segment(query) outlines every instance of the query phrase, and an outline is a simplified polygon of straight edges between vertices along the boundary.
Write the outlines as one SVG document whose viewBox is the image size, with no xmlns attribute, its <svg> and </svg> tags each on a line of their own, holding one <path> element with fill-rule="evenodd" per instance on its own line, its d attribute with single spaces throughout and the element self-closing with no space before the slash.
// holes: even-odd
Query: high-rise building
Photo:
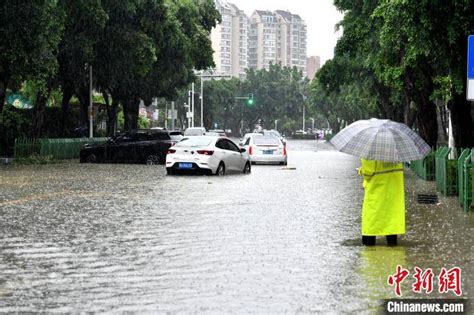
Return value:
<svg viewBox="0 0 474 315">
<path fill-rule="evenodd" d="M 268 69 L 270 63 L 277 63 L 277 27 L 275 15 L 270 11 L 264 11 L 258 10 L 253 13 L 250 19 L 249 46 L 249 68 L 256 69 L 261 69 L 263 68 Z"/>
<path fill-rule="evenodd" d="M 245 72 L 248 67 L 248 38 L 249 20 L 243 11 L 233 4 L 220 0 L 215 0 L 216 7 L 222 17 L 222 22 L 213 29 L 211 33 L 212 46 L 214 51 L 214 61 L 216 65 L 215 72 L 219 74 L 230 75 L 236 77 L 241 77 L 245 75 Z"/>
<path fill-rule="evenodd" d="M 307 64 L 306 69 L 307 77 L 311 80 L 313 80 L 317 71 L 320 69 L 320 57 L 318 56 L 311 56 L 307 58 Z"/>
<path fill-rule="evenodd" d="M 270 64 L 279 64 L 290 67 L 296 67 L 306 75 L 307 67 L 307 31 L 305 22 L 301 17 L 288 11 L 278 10 L 276 12 L 256 10 L 249 19 L 243 11 L 233 4 L 223 0 L 215 0 L 215 4 L 222 17 L 222 22 L 213 29 L 211 33 L 212 46 L 214 51 L 215 73 L 243 78 L 247 69 L 268 69 Z"/>
<path fill-rule="evenodd" d="M 252 15 L 250 19 L 249 48 L 249 67 L 256 69 L 268 68 L 270 63 L 279 63 L 283 66 L 296 67 L 306 74 L 307 31 L 305 22 L 299 16 L 286 11 L 278 10 L 274 12 L 257 10 Z"/>
</svg>

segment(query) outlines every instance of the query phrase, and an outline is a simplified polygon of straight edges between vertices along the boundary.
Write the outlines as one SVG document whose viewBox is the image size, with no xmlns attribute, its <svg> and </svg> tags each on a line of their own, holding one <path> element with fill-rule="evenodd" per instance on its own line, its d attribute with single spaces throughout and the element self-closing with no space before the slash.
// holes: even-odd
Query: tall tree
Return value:
<svg viewBox="0 0 474 315">
<path fill-rule="evenodd" d="M 64 15 L 55 0 L 34 0 L 30 1 L 12 0 L 5 0 L 0 3 L 0 110 L 2 113 L 6 95 L 6 89 L 14 83 L 18 84 L 26 79 L 38 80 L 44 83 L 54 74 L 57 69 L 56 51 L 63 31 L 63 21 Z"/>
</svg>

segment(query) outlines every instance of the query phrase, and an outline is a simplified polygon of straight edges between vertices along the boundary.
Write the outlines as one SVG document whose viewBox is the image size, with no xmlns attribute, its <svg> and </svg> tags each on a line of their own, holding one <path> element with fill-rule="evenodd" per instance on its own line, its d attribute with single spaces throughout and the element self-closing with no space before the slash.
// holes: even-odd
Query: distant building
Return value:
<svg viewBox="0 0 474 315">
<path fill-rule="evenodd" d="M 268 69 L 270 63 L 274 64 L 279 63 L 283 66 L 287 66 L 291 67 L 295 66 L 305 74 L 306 70 L 307 32 L 305 23 L 300 16 L 291 13 L 287 11 L 278 10 L 274 12 L 257 10 L 252 15 L 250 19 L 249 48 L 249 67 L 255 69 Z"/>
<path fill-rule="evenodd" d="M 218 74 L 229 75 L 236 77 L 243 77 L 248 66 L 248 40 L 249 20 L 245 13 L 235 5 L 222 0 L 215 0 L 216 9 L 219 11 L 222 17 L 222 22 L 219 24 L 211 32 L 212 47 L 214 51 L 215 72 Z"/>
<path fill-rule="evenodd" d="M 320 57 L 318 56 L 311 56 L 307 58 L 307 62 L 306 69 L 307 77 L 311 80 L 313 80 L 317 71 L 320 69 Z"/>
<path fill-rule="evenodd" d="M 223 0 L 214 0 L 216 7 L 222 17 L 222 22 L 213 29 L 211 33 L 212 47 L 214 51 L 214 61 L 216 65 L 214 70 L 215 74 L 229 75 L 241 78 L 245 76 L 246 69 L 268 69 L 270 64 L 279 64 L 283 66 L 296 67 L 306 75 L 307 69 L 307 30 L 305 22 L 299 15 L 293 14 L 288 11 L 278 10 L 276 12 L 256 10 L 249 19 L 243 11 L 233 4 Z"/>
</svg>

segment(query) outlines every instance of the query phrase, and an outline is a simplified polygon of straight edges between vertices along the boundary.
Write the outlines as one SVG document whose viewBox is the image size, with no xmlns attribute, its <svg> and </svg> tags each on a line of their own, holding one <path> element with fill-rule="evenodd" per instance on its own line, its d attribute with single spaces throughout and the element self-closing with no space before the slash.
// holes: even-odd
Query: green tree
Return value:
<svg viewBox="0 0 474 315">
<path fill-rule="evenodd" d="M 22 81 L 26 79 L 35 80 L 41 83 L 46 90 L 46 82 L 57 70 L 56 52 L 62 34 L 64 14 L 55 0 L 40 0 L 28 1 L 6 0 L 1 2 L 0 8 L 0 112 L 3 111 L 7 88 L 14 86 L 19 86 Z"/>
</svg>

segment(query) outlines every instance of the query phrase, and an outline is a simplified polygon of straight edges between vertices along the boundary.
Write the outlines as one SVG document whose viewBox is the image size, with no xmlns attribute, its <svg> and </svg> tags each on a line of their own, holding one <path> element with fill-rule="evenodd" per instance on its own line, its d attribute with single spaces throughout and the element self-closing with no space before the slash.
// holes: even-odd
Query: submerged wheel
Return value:
<svg viewBox="0 0 474 315">
<path fill-rule="evenodd" d="M 146 164 L 149 165 L 155 165 L 159 164 L 159 162 L 160 160 L 158 155 L 148 155 L 145 161 Z"/>
<path fill-rule="evenodd" d="M 223 162 L 220 162 L 220 163 L 216 171 L 216 175 L 221 176 L 225 175 L 225 166 Z"/>
<path fill-rule="evenodd" d="M 86 163 L 95 163 L 97 162 L 97 158 L 96 158 L 95 154 L 91 154 L 89 155 L 88 155 L 86 159 Z"/>
<path fill-rule="evenodd" d="M 166 168 L 167 175 L 172 175 L 173 173 L 171 168 Z"/>
<path fill-rule="evenodd" d="M 244 170 L 243 168 L 243 173 L 246 174 L 250 174 L 251 172 L 251 166 L 250 162 L 247 162 L 245 165 Z"/>
</svg>

